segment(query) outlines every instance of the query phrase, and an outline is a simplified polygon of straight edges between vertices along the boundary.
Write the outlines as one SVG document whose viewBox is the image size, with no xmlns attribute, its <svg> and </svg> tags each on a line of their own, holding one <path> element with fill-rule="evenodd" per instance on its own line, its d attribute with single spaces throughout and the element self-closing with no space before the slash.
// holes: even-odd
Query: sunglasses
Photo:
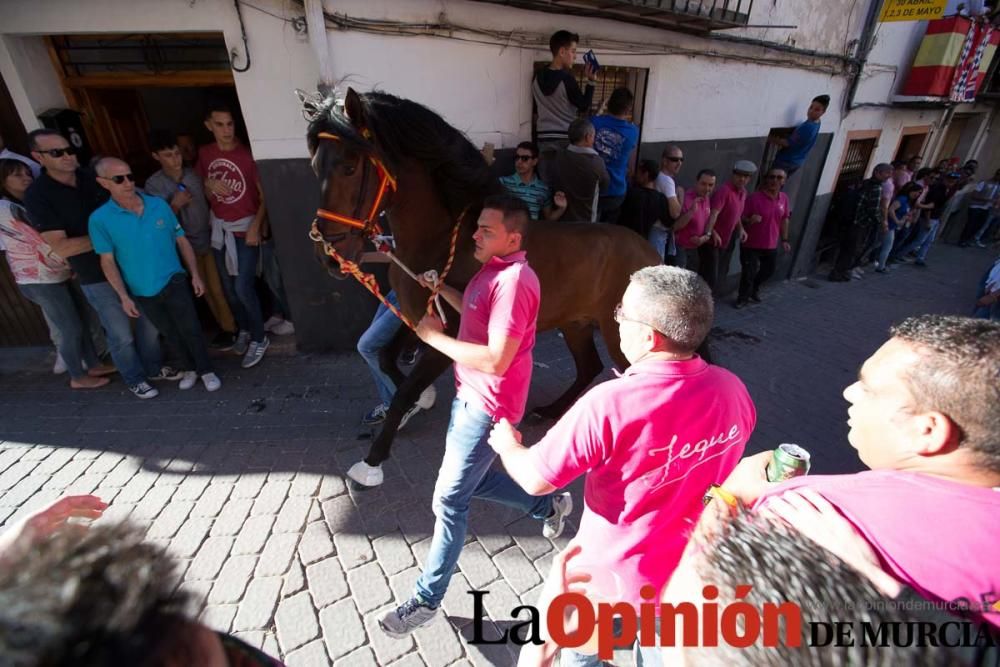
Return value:
<svg viewBox="0 0 1000 667">
<path fill-rule="evenodd" d="M 674 162 L 683 162 L 685 158 L 681 157 L 667 157 L 665 158 L 667 161 Z"/>
<path fill-rule="evenodd" d="M 529 155 L 517 154 L 515 156 L 515 160 L 518 161 L 528 161 L 535 158 L 534 157 L 533 155 Z"/>
<path fill-rule="evenodd" d="M 128 173 L 129 174 L 117 175 L 110 177 L 101 177 L 107 180 L 109 180 L 116 184 L 120 185 L 124 183 L 126 180 L 133 183 L 135 182 L 133 175 L 134 174 Z"/>
<path fill-rule="evenodd" d="M 786 177 L 780 175 L 774 174 L 770 174 L 765 177 L 767 181 L 768 180 L 784 180 L 785 178 Z"/>
<path fill-rule="evenodd" d="M 72 156 L 76 154 L 76 149 L 71 146 L 67 146 L 69 147 L 35 151 L 41 154 L 47 154 L 54 158 L 60 158 L 66 155 Z"/>
</svg>

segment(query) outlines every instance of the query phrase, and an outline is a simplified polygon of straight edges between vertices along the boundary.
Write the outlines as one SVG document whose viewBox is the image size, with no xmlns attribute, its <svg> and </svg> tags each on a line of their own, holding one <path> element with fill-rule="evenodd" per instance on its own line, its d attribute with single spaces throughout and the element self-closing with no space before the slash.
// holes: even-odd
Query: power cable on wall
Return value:
<svg viewBox="0 0 1000 667">
<path fill-rule="evenodd" d="M 509 47 L 536 50 L 547 50 L 548 35 L 491 30 L 453 23 L 442 17 L 436 22 L 413 22 L 359 18 L 324 12 L 328 26 L 341 30 L 349 30 L 385 36 L 427 36 L 505 48 Z M 741 45 L 788 52 L 803 58 L 828 61 L 826 63 L 804 62 L 800 59 L 735 54 L 706 49 L 666 46 L 652 51 L 647 44 L 640 51 L 633 42 L 607 39 L 590 40 L 589 44 L 610 55 L 645 56 L 683 55 L 772 66 L 823 72 L 833 75 L 843 75 L 853 59 L 848 56 L 800 49 L 761 40 L 742 38 L 717 39 Z M 281 16 L 249 2 L 234 0 L 238 3 L 284 22 L 293 23 L 295 19 Z M 303 6 L 302 0 L 294 0 L 299 7 Z M 468 37 L 455 33 L 468 33 Z"/>
<path fill-rule="evenodd" d="M 230 52 L 230 61 L 231 67 L 235 72 L 242 73 L 247 72 L 251 66 L 251 58 L 248 46 L 247 34 L 240 6 L 240 0 L 234 0 L 234 4 L 239 23 L 244 49 L 245 66 L 239 68 L 233 61 L 235 57 L 235 52 Z"/>
</svg>

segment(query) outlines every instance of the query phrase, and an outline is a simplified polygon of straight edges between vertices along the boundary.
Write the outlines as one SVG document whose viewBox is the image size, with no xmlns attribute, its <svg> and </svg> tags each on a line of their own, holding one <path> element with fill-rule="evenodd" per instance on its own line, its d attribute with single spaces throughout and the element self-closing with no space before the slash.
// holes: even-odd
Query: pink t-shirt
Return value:
<svg viewBox="0 0 1000 667">
<path fill-rule="evenodd" d="M 728 246 L 733 232 L 737 225 L 742 215 L 746 197 L 746 190 L 737 190 L 730 182 L 726 182 L 716 190 L 711 199 L 711 209 L 719 212 L 714 229 L 720 236 L 723 248 Z"/>
<path fill-rule="evenodd" d="M 511 365 L 502 376 L 486 373 L 455 363 L 454 370 L 458 396 L 479 405 L 496 420 L 504 418 L 516 424 L 523 418 L 532 372 L 532 357 L 540 299 L 540 286 L 537 276 L 527 262 L 525 251 L 520 251 L 501 258 L 492 257 L 469 282 L 463 295 L 463 309 L 458 337 L 462 341 L 483 345 L 488 344 L 490 336 L 518 338 L 520 343 Z"/>
<path fill-rule="evenodd" d="M 989 488 L 970 486 L 927 475 L 889 470 L 875 470 L 849 475 L 806 476 L 790 480 L 759 500 L 756 507 L 766 504 L 767 499 L 788 490 L 805 487 L 813 489 L 838 508 L 868 541 L 878 554 L 885 570 L 926 598 L 937 601 L 952 601 L 963 596 L 977 606 L 978 618 L 1000 627 L 1000 612 L 984 613 L 1000 595 L 1000 569 L 997 565 L 1000 552 L 1000 533 L 996 530 L 1000 509 L 1000 492 Z M 988 597 L 989 603 L 983 606 L 982 596 Z"/>
<path fill-rule="evenodd" d="M 563 487 L 586 472 L 584 509 L 577 538 L 584 548 L 580 558 L 589 572 L 604 573 L 592 593 L 606 601 L 647 602 L 640 597 L 640 588 L 649 583 L 659 592 L 680 560 L 691 530 L 703 510 L 702 499 L 709 485 L 724 479 L 739 460 L 756 421 L 755 408 L 743 383 L 732 373 L 697 357 L 686 361 L 645 360 L 630 367 L 621 378 L 602 383 L 586 393 L 530 451 L 535 470 L 552 486 Z"/>
<path fill-rule="evenodd" d="M 215 142 L 200 147 L 196 169 L 200 177 L 222 181 L 229 185 L 232 191 L 229 195 L 221 196 L 206 192 L 212 213 L 221 220 L 232 222 L 255 215 L 260 206 L 260 200 L 258 186 L 259 177 L 257 167 L 250 150 L 241 144 L 229 151 L 222 151 Z"/>
<path fill-rule="evenodd" d="M 692 242 L 693 237 L 704 235 L 711 212 L 710 202 L 707 196 L 695 205 L 695 200 L 698 196 L 693 188 L 685 193 L 682 209 L 682 215 L 693 208 L 695 210 L 690 220 L 685 227 L 675 232 L 675 239 L 678 246 L 688 249 L 698 247 Z"/>
<path fill-rule="evenodd" d="M 777 198 L 772 198 L 762 191 L 757 191 L 747 198 L 743 214 L 746 219 L 756 214 L 761 216 L 761 221 L 753 224 L 746 224 L 744 228 L 747 234 L 747 239 L 742 245 L 747 248 L 771 250 L 777 247 L 780 236 L 781 222 L 791 214 L 788 199 L 784 192 L 779 192 Z"/>
</svg>

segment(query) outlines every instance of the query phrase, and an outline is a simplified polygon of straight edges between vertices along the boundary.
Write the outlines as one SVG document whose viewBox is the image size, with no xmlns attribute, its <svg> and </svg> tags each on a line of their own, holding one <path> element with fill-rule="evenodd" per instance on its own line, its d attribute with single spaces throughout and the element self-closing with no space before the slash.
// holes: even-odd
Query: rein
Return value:
<svg viewBox="0 0 1000 667">
<path fill-rule="evenodd" d="M 321 243 L 326 254 L 338 262 L 341 272 L 352 276 L 407 326 L 416 332 L 416 325 L 383 295 L 373 274 L 363 272 L 358 263 L 345 259 L 318 229 L 320 219 L 351 227 L 351 234 L 362 236 L 375 244 L 377 250 L 387 255 L 413 280 L 419 282 L 417 275 L 396 256 L 377 222 L 378 217 L 385 211 L 385 200 L 388 190 L 397 191 L 397 182 L 383 162 L 372 154 L 367 157 L 379 176 L 379 187 L 367 217 L 363 219 L 359 218 L 360 202 L 353 217 L 338 214 L 323 208 L 318 208 L 308 238 L 317 243 Z M 461 222 L 468 210 L 468 205 L 457 218 L 451 233 L 448 258 L 441 274 L 431 270 L 423 274 L 424 279 L 432 283 L 431 294 L 427 302 L 426 313 L 431 314 L 436 307 L 443 324 L 447 326 L 447 318 L 440 299 L 440 290 L 445 278 L 453 266 Z M 339 142 L 341 137 L 325 132 L 320 132 L 317 138 Z M 362 187 L 362 197 L 366 188 Z"/>
</svg>

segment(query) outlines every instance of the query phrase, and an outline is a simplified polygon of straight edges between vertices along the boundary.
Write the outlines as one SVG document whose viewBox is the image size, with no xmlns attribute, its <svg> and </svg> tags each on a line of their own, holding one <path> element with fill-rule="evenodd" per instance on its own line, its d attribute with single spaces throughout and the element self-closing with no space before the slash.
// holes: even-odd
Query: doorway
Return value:
<svg viewBox="0 0 1000 667">
<path fill-rule="evenodd" d="M 128 161 L 140 185 L 160 167 L 151 156 L 148 141 L 150 130 L 159 129 L 190 135 L 199 146 L 212 140 L 203 124 L 204 111 L 210 101 L 222 101 L 234 111 L 238 135 L 249 144 L 222 33 L 193 34 L 177 33 L 136 35 L 66 35 L 49 38 L 49 51 L 71 107 L 81 112 L 88 141 L 95 155 L 115 155 Z"/>
<path fill-rule="evenodd" d="M 854 213 L 844 210 L 844 203 L 848 198 L 848 194 L 859 186 L 868 174 L 871 157 L 879 142 L 880 130 L 848 132 L 848 143 L 844 153 L 833 193 L 832 201 L 817 244 L 814 264 L 820 272 L 835 260 L 838 245 L 839 225 L 846 216 Z"/>
<path fill-rule="evenodd" d="M 923 156 L 923 151 L 929 136 L 929 128 L 924 128 L 908 130 L 904 128 L 893 160 L 909 161 L 912 157 Z M 927 164 L 929 161 L 925 159 L 923 164 Z"/>
</svg>

